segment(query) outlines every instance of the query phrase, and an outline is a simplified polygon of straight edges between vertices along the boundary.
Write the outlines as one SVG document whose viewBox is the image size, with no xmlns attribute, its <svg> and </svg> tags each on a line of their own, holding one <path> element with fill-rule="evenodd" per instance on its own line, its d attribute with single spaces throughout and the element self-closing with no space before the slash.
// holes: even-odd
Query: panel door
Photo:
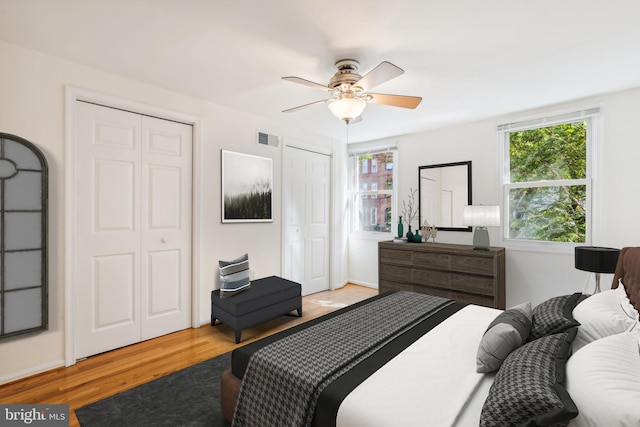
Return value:
<svg viewBox="0 0 640 427">
<path fill-rule="evenodd" d="M 143 116 L 142 124 L 141 231 L 141 316 L 141 338 L 145 340 L 190 327 L 191 318 L 191 236 L 192 176 L 191 171 L 192 129 L 189 125 Z"/>
<path fill-rule="evenodd" d="M 284 277 L 302 284 L 302 294 L 305 295 L 329 289 L 329 252 L 330 172 L 330 157 L 324 155 L 290 147 L 285 148 L 285 174 L 284 215 L 285 219 L 284 256 Z"/>
<path fill-rule="evenodd" d="M 140 150 L 141 140 L 140 117 L 135 114 L 79 102 L 77 108 L 75 167 L 76 204 L 75 209 L 75 245 L 74 275 L 76 310 L 76 356 L 80 358 L 137 342 L 140 340 L 140 239 Z"/>
<path fill-rule="evenodd" d="M 76 302 L 76 357 L 81 358 L 182 329 L 190 326 L 191 306 L 191 126 L 81 102 L 77 102 L 75 166 L 75 248 L 73 277 Z"/>
</svg>

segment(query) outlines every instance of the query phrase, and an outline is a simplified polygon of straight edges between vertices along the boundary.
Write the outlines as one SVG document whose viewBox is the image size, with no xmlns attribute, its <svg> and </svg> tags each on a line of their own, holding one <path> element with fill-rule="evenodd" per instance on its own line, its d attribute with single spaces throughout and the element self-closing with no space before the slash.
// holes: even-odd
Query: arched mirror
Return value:
<svg viewBox="0 0 640 427">
<path fill-rule="evenodd" d="M 0 339 L 24 333 L 46 329 L 48 324 L 47 265 L 47 217 L 48 171 L 45 157 L 35 145 L 25 139 L 12 135 L 0 133 Z"/>
<path fill-rule="evenodd" d="M 473 228 L 463 225 L 463 206 L 472 204 L 471 165 L 471 161 L 419 166 L 419 213 L 420 227 L 424 224 L 425 219 L 432 226 L 436 226 L 438 230 L 455 231 L 469 231 Z"/>
</svg>

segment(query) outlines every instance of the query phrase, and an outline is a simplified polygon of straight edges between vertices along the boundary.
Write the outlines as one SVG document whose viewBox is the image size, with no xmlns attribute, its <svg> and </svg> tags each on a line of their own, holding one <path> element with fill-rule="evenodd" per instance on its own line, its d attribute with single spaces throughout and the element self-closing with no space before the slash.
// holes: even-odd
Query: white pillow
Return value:
<svg viewBox="0 0 640 427">
<path fill-rule="evenodd" d="M 589 297 L 576 306 L 573 311 L 573 318 L 580 323 L 576 337 L 572 344 L 572 348 L 574 353 L 589 343 L 604 337 L 620 333 L 628 330 L 635 324 L 638 317 L 638 313 L 630 303 L 621 281 L 618 288 L 601 292 L 593 295 Z"/>
<path fill-rule="evenodd" d="M 640 422 L 640 359 L 638 336 L 630 332 L 623 332 L 591 343 L 575 354 L 568 361 L 566 367 L 566 387 L 580 414 L 570 422 L 570 426 L 580 427 L 585 426 L 638 426 Z"/>
</svg>

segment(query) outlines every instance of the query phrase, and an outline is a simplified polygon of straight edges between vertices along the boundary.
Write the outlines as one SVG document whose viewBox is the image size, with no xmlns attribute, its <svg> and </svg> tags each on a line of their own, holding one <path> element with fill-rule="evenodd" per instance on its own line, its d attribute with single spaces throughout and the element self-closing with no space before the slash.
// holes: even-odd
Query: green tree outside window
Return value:
<svg viewBox="0 0 640 427">
<path fill-rule="evenodd" d="M 585 243 L 586 239 L 587 215 L 587 134 L 589 122 L 581 121 L 509 133 L 509 184 L 507 193 L 508 211 L 508 239 Z"/>
</svg>

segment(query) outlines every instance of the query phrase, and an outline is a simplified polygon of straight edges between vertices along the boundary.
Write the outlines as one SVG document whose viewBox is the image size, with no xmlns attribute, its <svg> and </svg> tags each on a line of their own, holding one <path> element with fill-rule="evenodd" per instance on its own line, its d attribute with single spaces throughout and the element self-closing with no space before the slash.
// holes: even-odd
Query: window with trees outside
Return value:
<svg viewBox="0 0 640 427">
<path fill-rule="evenodd" d="M 382 152 L 352 155 L 350 167 L 352 183 L 352 231 L 359 232 L 378 232 L 389 233 L 392 229 L 392 216 L 394 196 L 394 170 L 395 150 Z M 377 167 L 377 165 L 385 165 L 385 168 Z M 363 166 L 371 164 L 371 168 Z"/>
<path fill-rule="evenodd" d="M 499 130 L 504 131 L 505 149 L 505 169 L 503 174 L 504 228 L 504 241 L 541 242 L 552 242 L 560 244 L 584 244 L 590 241 L 589 227 L 591 219 L 591 170 L 590 163 L 595 123 L 599 109 L 593 109 L 563 116 L 501 126 Z"/>
</svg>

